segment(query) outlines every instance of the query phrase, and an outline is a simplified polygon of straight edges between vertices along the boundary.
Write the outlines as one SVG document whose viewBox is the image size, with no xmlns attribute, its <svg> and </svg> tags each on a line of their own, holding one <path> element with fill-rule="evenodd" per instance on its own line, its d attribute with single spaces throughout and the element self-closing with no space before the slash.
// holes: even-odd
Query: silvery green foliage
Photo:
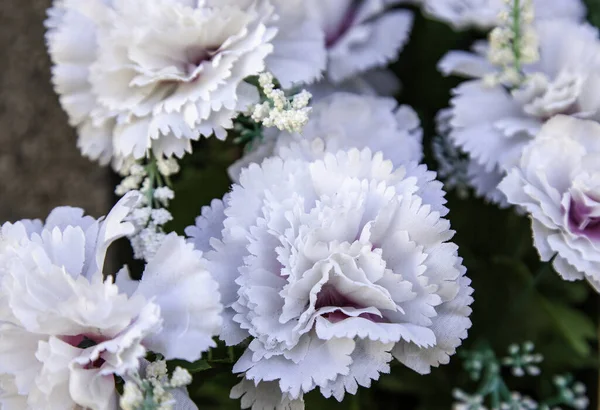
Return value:
<svg viewBox="0 0 600 410">
<path fill-rule="evenodd" d="M 463 367 L 473 381 L 479 384 L 477 390 L 473 393 L 468 393 L 458 388 L 454 389 L 452 393 L 454 399 L 453 410 L 485 410 L 489 408 L 504 410 L 546 410 L 562 408 L 563 405 L 576 410 L 588 408 L 589 401 L 586 395 L 586 387 L 581 383 L 575 381 L 571 375 L 555 376 L 553 382 L 556 393 L 550 397 L 536 400 L 517 391 L 512 391 L 507 380 L 503 375 L 503 368 L 509 369 L 514 376 L 519 377 L 527 376 L 536 377 L 540 376 L 541 370 L 539 366 L 543 360 L 542 355 L 534 351 L 535 347 L 532 342 L 526 342 L 521 345 L 515 344 L 510 345 L 508 349 L 508 356 L 499 359 L 490 347 L 484 344 L 468 351 L 463 350 L 460 355 L 464 359 Z"/>
</svg>

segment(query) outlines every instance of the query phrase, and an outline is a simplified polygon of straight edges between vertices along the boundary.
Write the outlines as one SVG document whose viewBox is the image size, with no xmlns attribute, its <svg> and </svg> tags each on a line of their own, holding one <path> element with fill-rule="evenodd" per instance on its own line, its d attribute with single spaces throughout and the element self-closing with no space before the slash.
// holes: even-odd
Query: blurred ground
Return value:
<svg viewBox="0 0 600 410">
<path fill-rule="evenodd" d="M 77 149 L 75 131 L 69 126 L 50 82 L 50 63 L 45 49 L 43 19 L 51 0 L 36 0 L 24 2 L 16 0 L 2 0 L 0 6 L 0 222 L 25 218 L 44 218 L 51 209 L 60 205 L 83 207 L 91 215 L 98 216 L 106 213 L 112 201 L 110 176 L 109 171 L 82 157 Z"/>
</svg>

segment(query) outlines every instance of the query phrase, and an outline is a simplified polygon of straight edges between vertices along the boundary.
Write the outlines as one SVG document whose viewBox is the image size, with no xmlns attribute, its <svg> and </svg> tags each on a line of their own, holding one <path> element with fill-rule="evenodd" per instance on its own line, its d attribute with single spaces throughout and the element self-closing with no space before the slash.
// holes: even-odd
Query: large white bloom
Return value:
<svg viewBox="0 0 600 410">
<path fill-rule="evenodd" d="M 383 372 L 388 372 L 393 357 L 419 373 L 428 373 L 431 367 L 446 363 L 467 334 L 472 290 L 456 246 L 449 241 L 454 234 L 434 206 L 416 194 L 419 190 L 417 179 L 406 175 L 406 168 L 396 168 L 379 153 L 372 156 L 370 149 L 324 154 L 323 159 L 311 162 L 300 159 L 268 158 L 260 165 L 253 164 L 241 172 L 240 185 L 235 185 L 224 201 L 207 209 L 195 234 L 217 235 L 210 240 L 213 250 L 207 253 L 211 268 L 222 289 L 227 318 L 221 337 L 232 346 L 251 336 L 251 341 L 247 350 L 234 367 L 234 372 L 242 373 L 243 381 L 231 391 L 233 397 L 242 397 L 242 406 L 257 409 L 282 408 L 303 408 L 302 395 L 318 387 L 325 396 L 341 400 L 346 392 L 355 394 L 359 385 L 367 386 Z M 214 228 L 222 223 L 221 232 Z"/>
<path fill-rule="evenodd" d="M 4 393 L 0 397 L 3 409 L 117 409 L 114 375 L 122 376 L 137 370 L 141 358 L 151 349 L 170 358 L 197 359 L 206 348 L 213 343 L 210 339 L 219 329 L 219 304 L 217 286 L 205 269 L 201 255 L 181 238 L 173 235 L 167 237 L 157 255 L 157 259 L 149 262 L 138 288 L 129 297 L 125 291 L 133 291 L 133 284 L 120 280 L 126 287 L 118 287 L 110 277 L 104 278 L 103 267 L 107 249 L 114 240 L 133 233 L 133 226 L 124 219 L 140 198 L 134 195 L 126 195 L 113 209 L 105 219 L 97 220 L 84 215 L 81 209 L 64 207 L 55 209 L 43 224 L 39 221 L 25 221 L 3 225 L 0 232 L 0 383 Z"/>
<path fill-rule="evenodd" d="M 81 151 L 93 158 L 105 159 L 109 152 L 118 157 L 128 156 L 143 157 L 150 148 L 157 154 L 181 156 L 191 149 L 191 141 L 214 133 L 219 138 L 225 138 L 227 129 L 232 127 L 232 118 L 257 98 L 256 90 L 242 80 L 265 70 L 264 58 L 274 49 L 270 42 L 277 30 L 265 24 L 272 18 L 273 7 L 265 0 L 229 0 L 225 1 L 159 0 L 150 3 L 141 0 L 87 1 L 66 0 L 56 3 L 50 14 L 48 40 L 50 53 L 55 64 L 54 82 L 73 125 L 79 126 Z M 86 103 L 77 107 L 79 99 Z"/>
<path fill-rule="evenodd" d="M 536 24 L 540 45 L 540 61 L 524 68 L 530 77 L 523 87 L 511 92 L 501 85 L 494 87 L 487 87 L 482 80 L 471 80 L 463 83 L 454 90 L 449 112 L 444 117 L 449 122 L 449 138 L 477 163 L 486 180 L 496 180 L 509 169 L 517 163 L 526 144 L 532 140 L 546 120 L 558 114 L 565 114 L 588 119 L 600 120 L 600 43 L 597 30 L 591 26 L 563 20 L 547 20 Z M 440 63 L 440 69 L 446 74 L 456 74 L 474 77 L 482 77 L 494 70 L 485 57 L 487 43 L 476 43 L 474 53 L 460 52 L 450 52 Z"/>
<path fill-rule="evenodd" d="M 534 243 L 540 254 L 542 260 L 549 261 L 556 255 L 553 265 L 557 272 L 565 279 L 571 281 L 585 278 L 600 293 L 600 125 L 596 122 L 581 120 L 565 116 L 557 116 L 546 123 L 537 138 L 525 148 L 519 166 L 510 171 L 499 187 L 506 195 L 509 202 L 522 207 L 531 215 Z"/>
<path fill-rule="evenodd" d="M 420 0 L 425 13 L 431 17 L 447 23 L 455 29 L 460 30 L 473 27 L 484 30 L 490 29 L 498 25 L 500 12 L 507 9 L 505 0 Z M 576 21 L 581 21 L 585 16 L 586 10 L 582 0 L 533 0 L 536 15 L 537 19 L 566 18 Z"/>
</svg>

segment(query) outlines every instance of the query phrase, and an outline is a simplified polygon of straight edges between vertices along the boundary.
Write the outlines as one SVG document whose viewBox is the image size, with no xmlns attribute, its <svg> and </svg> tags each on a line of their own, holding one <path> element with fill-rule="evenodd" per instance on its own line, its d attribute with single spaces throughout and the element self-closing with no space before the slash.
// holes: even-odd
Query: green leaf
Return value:
<svg viewBox="0 0 600 410">
<path fill-rule="evenodd" d="M 541 296 L 538 297 L 539 302 L 549 315 L 557 330 L 573 349 L 577 353 L 582 356 L 590 356 L 590 351 L 589 340 L 594 340 L 597 338 L 594 323 L 583 313 L 567 305 L 555 301 L 551 301 Z"/>
<path fill-rule="evenodd" d="M 586 0 L 585 2 L 587 6 L 588 10 L 588 17 L 589 21 L 597 27 L 600 27 L 600 0 Z"/>
<path fill-rule="evenodd" d="M 182 360 L 175 360 L 169 361 L 169 366 L 173 368 L 177 367 L 181 367 L 187 370 L 192 374 L 200 372 L 211 369 L 212 367 L 207 360 L 202 359 L 194 362 L 189 362 Z"/>
</svg>

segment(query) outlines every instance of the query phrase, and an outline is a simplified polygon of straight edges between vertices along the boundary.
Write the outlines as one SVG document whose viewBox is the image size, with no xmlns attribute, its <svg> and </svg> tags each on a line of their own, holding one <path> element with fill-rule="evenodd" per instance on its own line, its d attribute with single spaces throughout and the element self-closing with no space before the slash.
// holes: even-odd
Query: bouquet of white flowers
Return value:
<svg viewBox="0 0 600 410">
<path fill-rule="evenodd" d="M 42 220 L 24 220 L 0 225 L 0 410 L 139 410 L 249 408 L 256 410 L 324 409 L 331 397 L 341 408 L 508 409 L 586 409 L 592 400 L 586 394 L 599 359 L 589 343 L 597 340 L 594 295 L 600 291 L 600 35 L 591 22 L 600 20 L 600 6 L 590 0 L 590 21 L 586 20 L 587 5 L 575 0 L 54 0 L 46 21 L 46 41 L 52 64 L 52 82 L 77 136 L 80 153 L 119 174 L 116 204 L 106 217 L 94 219 L 78 208 L 58 207 Z M 117 241 L 121 270 L 109 273 L 107 248 Z M 464 366 L 448 365 L 454 356 L 462 357 Z"/>
</svg>

